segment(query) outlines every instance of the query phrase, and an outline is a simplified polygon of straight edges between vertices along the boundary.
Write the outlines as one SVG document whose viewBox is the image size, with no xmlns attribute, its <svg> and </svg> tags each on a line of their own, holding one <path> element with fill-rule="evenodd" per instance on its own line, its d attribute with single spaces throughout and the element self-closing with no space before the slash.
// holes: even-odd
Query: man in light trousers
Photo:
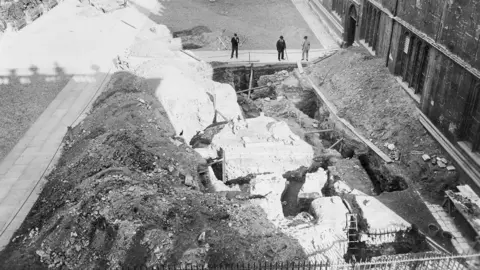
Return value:
<svg viewBox="0 0 480 270">
<path fill-rule="evenodd" d="M 309 41 L 307 36 L 304 37 L 304 42 L 302 44 L 302 60 L 306 59 L 307 62 L 308 60 L 308 54 L 310 47 L 310 41 Z"/>
</svg>

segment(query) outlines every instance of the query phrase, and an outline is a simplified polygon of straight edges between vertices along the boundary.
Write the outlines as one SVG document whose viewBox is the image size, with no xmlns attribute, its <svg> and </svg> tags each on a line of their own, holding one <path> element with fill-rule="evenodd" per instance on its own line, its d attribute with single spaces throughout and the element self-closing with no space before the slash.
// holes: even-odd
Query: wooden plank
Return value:
<svg viewBox="0 0 480 270">
<path fill-rule="evenodd" d="M 248 98 L 250 98 L 251 92 L 251 90 L 253 86 L 253 74 L 254 76 L 253 71 L 254 73 L 253 68 L 253 64 L 251 64 L 250 71 L 249 89 L 248 94 Z"/>
<path fill-rule="evenodd" d="M 457 188 L 463 196 L 467 197 L 473 200 L 475 200 L 480 199 L 480 197 L 473 191 L 469 185 L 458 185 Z"/>
<path fill-rule="evenodd" d="M 247 63 L 256 62 L 260 62 L 260 60 L 249 60 L 247 61 L 230 61 L 226 63 L 232 65 L 234 64 L 241 63 Z"/>
<path fill-rule="evenodd" d="M 340 139 L 328 148 L 329 149 L 331 149 L 337 145 L 344 140 L 343 139 L 342 137 L 341 139 Z"/>
<path fill-rule="evenodd" d="M 190 54 L 183 50 L 180 50 L 180 51 L 194 59 L 200 62 L 201 62 L 201 59 L 198 58 Z"/>
<path fill-rule="evenodd" d="M 455 207 L 458 211 L 470 225 L 475 231 L 477 235 L 480 234 L 480 231 L 479 218 L 474 219 L 472 216 L 467 213 L 466 212 L 467 207 L 461 202 L 455 198 L 454 193 L 458 196 L 462 196 L 460 194 L 452 192 L 453 191 L 448 191 L 444 193 L 451 201 Z"/>
<path fill-rule="evenodd" d="M 238 93 L 242 93 L 250 91 L 257 90 L 265 88 L 268 88 L 268 86 L 260 86 L 262 87 L 250 88 L 252 89 L 241 90 L 236 92 L 238 95 Z"/>
<path fill-rule="evenodd" d="M 305 73 L 304 72 L 303 67 L 301 61 L 297 61 L 297 66 L 300 73 L 301 74 Z"/>
<path fill-rule="evenodd" d="M 222 181 L 225 182 L 227 181 L 226 176 L 226 154 L 224 149 L 222 147 Z"/>
<path fill-rule="evenodd" d="M 345 119 L 338 117 L 338 112 L 334 105 L 329 101 L 321 91 L 313 82 L 309 76 L 306 76 L 307 79 L 311 86 L 315 91 L 317 95 L 327 107 L 331 113 L 333 113 L 339 120 L 341 122 L 363 142 L 387 163 L 392 163 L 393 161 L 389 156 L 384 153 L 376 146 L 371 142 L 358 133 L 354 127 L 349 123 Z"/>
<path fill-rule="evenodd" d="M 220 37 L 217 37 L 218 39 L 224 47 L 225 50 L 228 49 L 228 48 Z"/>
<path fill-rule="evenodd" d="M 223 118 L 224 118 L 225 121 L 229 121 L 229 119 L 223 115 L 220 111 L 216 110 L 217 113 Z"/>
<path fill-rule="evenodd" d="M 322 130 L 310 131 L 304 133 L 306 134 L 313 134 L 317 133 L 330 132 L 335 130 L 332 129 L 324 129 L 326 130 Z"/>
</svg>

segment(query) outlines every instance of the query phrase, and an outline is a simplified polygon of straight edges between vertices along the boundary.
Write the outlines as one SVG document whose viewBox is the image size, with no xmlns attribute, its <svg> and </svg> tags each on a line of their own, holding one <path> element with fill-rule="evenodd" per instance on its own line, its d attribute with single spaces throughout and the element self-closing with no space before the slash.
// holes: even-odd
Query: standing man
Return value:
<svg viewBox="0 0 480 270">
<path fill-rule="evenodd" d="M 279 37 L 281 38 L 277 41 L 276 45 L 278 53 L 278 59 L 279 61 L 284 60 L 284 52 L 286 48 L 286 43 L 282 36 Z"/>
<path fill-rule="evenodd" d="M 308 54 L 310 47 L 310 41 L 309 41 L 307 36 L 305 36 L 304 39 L 302 46 L 302 60 L 304 60 L 306 55 L 306 61 L 308 61 Z"/>
<path fill-rule="evenodd" d="M 239 39 L 236 33 L 234 33 L 234 35 L 231 40 L 232 47 L 231 58 L 232 59 L 233 59 L 234 53 L 235 52 L 236 59 L 238 59 L 238 53 Z"/>
</svg>

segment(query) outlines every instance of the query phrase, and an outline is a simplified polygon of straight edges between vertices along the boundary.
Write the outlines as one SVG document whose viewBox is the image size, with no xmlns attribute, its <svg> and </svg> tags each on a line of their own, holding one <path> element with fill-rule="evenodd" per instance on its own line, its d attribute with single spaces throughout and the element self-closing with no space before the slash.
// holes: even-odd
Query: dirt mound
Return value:
<svg viewBox="0 0 480 270">
<path fill-rule="evenodd" d="M 213 41 L 210 35 L 205 35 L 212 32 L 208 27 L 204 26 L 197 26 L 189 29 L 173 32 L 173 38 L 181 38 L 182 42 L 183 49 L 198 49 L 203 47 L 209 44 Z"/>
<path fill-rule="evenodd" d="M 194 151 L 183 144 L 175 143 L 170 137 L 174 132 L 165 111 L 155 97 L 153 91 L 145 91 L 145 81 L 129 73 L 121 72 L 115 74 L 107 89 L 96 101 L 91 112 L 83 122 L 72 129 L 65 139 L 64 151 L 57 166 L 48 177 L 48 181 L 39 198 L 10 243 L 0 255 L 0 260 L 6 269 L 46 268 L 61 269 L 116 269 L 122 266 L 150 265 L 166 263 L 196 263 L 200 264 L 235 263 L 243 261 L 304 259 L 305 255 L 296 241 L 276 231 L 260 208 L 234 198 L 229 200 L 219 195 L 206 194 L 185 185 L 188 178 L 203 190 L 196 168 L 205 161 Z"/>
<path fill-rule="evenodd" d="M 431 183 L 439 184 L 441 179 L 457 178 L 457 174 L 438 167 L 428 162 L 424 162 L 421 157 L 423 153 L 443 157 L 447 156 L 436 141 L 428 133 L 417 119 L 415 102 L 409 97 L 385 67 L 384 59 L 370 56 L 364 49 L 352 48 L 347 50 L 343 50 L 319 63 L 306 69 L 306 71 L 327 97 L 339 109 L 339 116 L 349 121 L 356 129 L 385 153 L 392 153 L 387 146 L 392 143 L 395 147 L 395 154 L 399 160 L 394 165 L 406 173 L 407 177 L 415 181 L 423 194 L 437 200 L 442 200 L 441 189 L 431 193 Z"/>
</svg>

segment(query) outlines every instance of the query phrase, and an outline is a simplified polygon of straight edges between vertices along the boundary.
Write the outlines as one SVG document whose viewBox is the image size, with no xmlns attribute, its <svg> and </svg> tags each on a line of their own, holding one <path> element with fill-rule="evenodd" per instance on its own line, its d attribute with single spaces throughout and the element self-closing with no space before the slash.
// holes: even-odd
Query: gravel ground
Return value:
<svg viewBox="0 0 480 270">
<path fill-rule="evenodd" d="M 0 80 L 4 83 L 9 82 L 6 84 L 0 84 L 0 125 L 2 128 L 0 130 L 0 163 L 8 154 L 31 126 L 68 82 L 73 75 L 64 74 L 60 71 L 55 77 L 55 81 L 46 81 L 47 76 L 40 74 L 33 74 L 29 76 L 18 76 L 13 72 L 8 77 L 0 77 Z"/>
<path fill-rule="evenodd" d="M 157 23 L 164 24 L 170 28 L 172 32 L 190 29 L 197 26 L 206 26 L 213 32 L 210 44 L 206 44 L 201 50 L 218 50 L 220 43 L 217 38 L 225 30 L 223 34 L 228 40 L 235 31 L 243 39 L 247 38 L 246 43 L 239 49 L 276 49 L 275 45 L 280 35 L 284 36 L 287 44 L 287 48 L 300 49 L 305 34 L 310 37 L 312 48 L 323 48 L 300 14 L 290 0 L 241 0 L 226 0 L 211 2 L 204 0 L 176 0 L 174 1 L 163 1 L 161 5 L 165 7 L 155 19 Z"/>
</svg>

